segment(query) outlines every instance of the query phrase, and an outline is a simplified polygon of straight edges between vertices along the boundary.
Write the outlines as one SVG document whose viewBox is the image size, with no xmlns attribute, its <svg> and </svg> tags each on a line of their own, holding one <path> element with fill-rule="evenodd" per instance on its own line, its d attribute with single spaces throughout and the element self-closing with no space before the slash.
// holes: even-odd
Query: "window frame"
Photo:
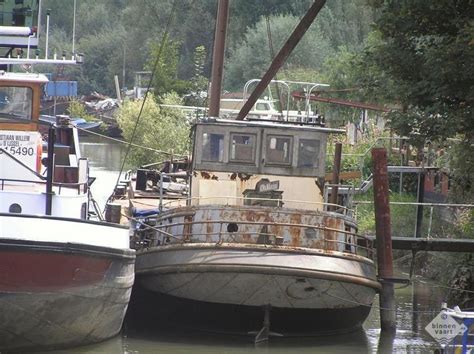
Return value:
<svg viewBox="0 0 474 354">
<path fill-rule="evenodd" d="M 16 117 L 8 113 L 0 112 L 0 115 L 3 121 L 10 121 L 16 123 L 19 121 L 29 123 L 33 121 L 34 98 L 35 93 L 32 87 L 28 86 L 14 85 L 6 85 L 4 86 L 0 86 L 0 90 L 5 89 L 9 90 L 12 89 L 16 90 L 21 89 L 25 89 L 25 92 L 29 92 L 29 106 L 29 110 L 22 112 L 26 113 L 26 117 Z M 11 117 L 7 116 L 11 115 Z"/>
<path fill-rule="evenodd" d="M 242 132 L 230 131 L 229 134 L 229 143 L 228 162 L 229 164 L 233 164 L 233 163 L 249 165 L 256 166 L 257 162 L 258 135 L 255 133 Z M 232 157 L 233 139 L 234 136 L 248 136 L 253 138 L 252 151 L 252 159 L 250 160 L 233 159 Z"/>
<path fill-rule="evenodd" d="M 211 163 L 226 163 L 226 152 L 225 145 L 226 135 L 225 133 L 213 132 L 204 131 L 201 135 L 202 145 L 203 146 L 201 156 L 201 160 L 202 162 Z M 205 134 L 212 135 L 217 135 L 222 137 L 222 160 L 216 159 L 218 160 L 205 159 L 204 156 L 204 136 Z M 219 153 L 220 155 L 220 151 L 219 149 Z"/>
<path fill-rule="evenodd" d="M 320 139 L 312 138 L 299 137 L 297 143 L 297 147 L 296 166 L 298 168 L 310 168 L 312 169 L 319 168 L 320 164 L 321 143 Z M 300 165 L 300 159 L 302 154 L 301 153 L 300 146 L 303 141 L 310 141 L 315 142 L 317 143 L 318 151 L 316 155 L 317 155 L 316 165 L 313 164 L 311 167 L 307 166 Z"/>
<path fill-rule="evenodd" d="M 294 146 L 295 136 L 291 135 L 278 134 L 274 133 L 269 133 L 265 135 L 265 153 L 263 157 L 264 161 L 264 165 L 269 166 L 278 166 L 291 167 L 293 162 L 294 151 Z M 270 161 L 268 158 L 270 150 L 277 150 L 269 148 L 270 138 L 284 138 L 289 140 L 288 155 L 288 162 L 280 162 Z"/>
</svg>

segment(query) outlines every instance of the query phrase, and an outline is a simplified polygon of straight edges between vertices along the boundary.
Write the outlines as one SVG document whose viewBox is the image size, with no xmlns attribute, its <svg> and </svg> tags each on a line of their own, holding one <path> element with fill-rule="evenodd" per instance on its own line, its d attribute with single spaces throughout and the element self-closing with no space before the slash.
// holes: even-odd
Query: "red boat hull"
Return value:
<svg viewBox="0 0 474 354">
<path fill-rule="evenodd" d="M 116 335 L 120 330 L 129 300 L 134 277 L 134 251 L 75 244 L 6 240 L 0 240 L 0 350 L 50 349 L 95 343 Z"/>
</svg>

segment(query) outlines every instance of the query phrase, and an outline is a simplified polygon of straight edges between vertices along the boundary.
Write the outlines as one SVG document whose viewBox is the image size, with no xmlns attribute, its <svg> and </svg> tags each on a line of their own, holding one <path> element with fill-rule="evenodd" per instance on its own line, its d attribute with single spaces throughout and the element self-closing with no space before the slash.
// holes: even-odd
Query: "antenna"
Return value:
<svg viewBox="0 0 474 354">
<path fill-rule="evenodd" d="M 49 47 L 48 49 L 49 43 L 49 29 L 50 11 L 52 10 L 48 9 L 47 8 L 46 25 L 46 35 L 45 52 L 45 58 L 47 61 L 48 57 L 48 53 Z"/>
<path fill-rule="evenodd" d="M 74 0 L 74 2 L 73 9 L 74 7 L 73 14 L 73 24 L 72 41 L 72 54 L 74 57 L 75 53 L 75 37 L 76 19 L 76 0 Z"/>
</svg>

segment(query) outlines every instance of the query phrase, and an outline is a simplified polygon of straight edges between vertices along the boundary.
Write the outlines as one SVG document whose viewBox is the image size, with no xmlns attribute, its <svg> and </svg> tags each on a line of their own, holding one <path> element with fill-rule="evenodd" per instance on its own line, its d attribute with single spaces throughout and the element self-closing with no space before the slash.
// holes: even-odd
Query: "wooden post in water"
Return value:
<svg viewBox="0 0 474 354">
<path fill-rule="evenodd" d="M 374 203 L 376 227 L 376 242 L 377 254 L 378 276 L 382 283 L 382 288 L 380 292 L 380 314 L 381 330 L 387 332 L 394 332 L 396 329 L 396 318 L 394 292 L 394 285 L 390 280 L 393 276 L 393 261 L 391 232 L 389 198 L 387 163 L 387 153 L 385 148 L 373 148 L 372 153 L 374 168 L 373 188 L 374 190 Z"/>
<path fill-rule="evenodd" d="M 340 170 L 341 166 L 342 148 L 342 143 L 336 143 L 335 148 L 335 152 L 333 168 L 332 181 L 331 194 L 331 198 L 330 202 L 332 203 L 330 210 L 336 210 L 338 202 L 338 185 L 340 181 Z"/>
</svg>

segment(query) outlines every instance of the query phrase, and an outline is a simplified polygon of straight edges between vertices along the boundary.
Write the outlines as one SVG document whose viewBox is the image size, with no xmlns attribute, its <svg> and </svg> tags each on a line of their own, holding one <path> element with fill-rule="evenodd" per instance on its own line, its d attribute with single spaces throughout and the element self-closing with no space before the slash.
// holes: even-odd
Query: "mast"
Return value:
<svg viewBox="0 0 474 354">
<path fill-rule="evenodd" d="M 212 68 L 211 83 L 209 109 L 209 117 L 219 117 L 221 91 L 223 75 L 224 57 L 229 8 L 229 0 L 218 0 L 218 6 L 215 33 Z"/>
<path fill-rule="evenodd" d="M 327 0 L 315 0 L 313 4 L 302 19 L 272 62 L 270 66 L 265 74 L 241 109 L 236 119 L 239 120 L 243 120 L 271 81 L 301 39 L 316 17 L 324 5 Z"/>
</svg>

